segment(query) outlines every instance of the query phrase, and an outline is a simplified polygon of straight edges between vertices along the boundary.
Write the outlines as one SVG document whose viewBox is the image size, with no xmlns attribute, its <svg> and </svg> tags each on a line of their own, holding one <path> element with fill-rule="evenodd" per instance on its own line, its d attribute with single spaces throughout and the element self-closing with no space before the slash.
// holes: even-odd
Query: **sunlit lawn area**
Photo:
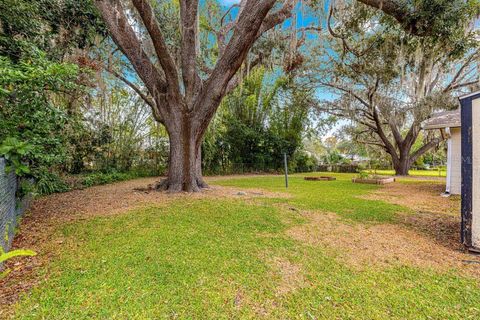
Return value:
<svg viewBox="0 0 480 320">
<path fill-rule="evenodd" d="M 376 190 L 376 186 L 350 183 L 351 174 L 337 175 L 338 181 L 315 183 L 304 181 L 302 176 L 291 177 L 289 190 L 285 191 L 282 176 L 266 176 L 215 180 L 214 184 L 234 187 L 240 190 L 252 188 L 288 193 L 291 197 L 243 199 L 239 197 L 211 199 L 180 199 L 164 205 L 155 205 L 114 216 L 93 218 L 60 226 L 53 238 L 63 238 L 57 254 L 43 272 L 46 279 L 17 305 L 16 316 L 21 319 L 265 319 L 479 319 L 480 291 L 477 280 L 462 276 L 457 270 L 444 271 L 393 263 L 385 267 L 367 266 L 358 270 L 337 258 L 335 248 L 306 244 L 289 236 L 287 230 L 308 223 L 302 209 L 319 215 L 334 211 L 345 224 L 374 225 L 381 223 L 395 223 L 396 213 L 410 210 L 378 200 L 366 200 L 359 197 Z"/>
<path fill-rule="evenodd" d="M 446 177 L 446 170 L 442 169 L 438 170 L 411 170 L 409 171 L 409 175 L 414 176 L 435 177 Z M 384 175 L 395 175 L 395 171 L 393 170 L 366 170 L 369 172 L 373 174 Z"/>
</svg>

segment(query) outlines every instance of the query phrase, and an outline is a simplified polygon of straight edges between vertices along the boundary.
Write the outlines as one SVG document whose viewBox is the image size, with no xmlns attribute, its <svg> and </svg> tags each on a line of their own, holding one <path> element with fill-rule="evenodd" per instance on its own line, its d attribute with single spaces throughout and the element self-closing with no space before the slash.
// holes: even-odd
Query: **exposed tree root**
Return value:
<svg viewBox="0 0 480 320">
<path fill-rule="evenodd" d="M 169 179 L 164 179 L 162 180 L 161 180 L 154 185 L 154 189 L 158 190 L 159 191 L 165 191 L 167 190 L 169 185 L 168 180 Z"/>
<path fill-rule="evenodd" d="M 165 191 L 171 193 L 184 192 L 199 192 L 203 189 L 208 189 L 209 187 L 202 177 L 196 179 L 195 183 L 188 187 L 184 184 L 180 183 L 170 183 L 170 179 L 167 178 L 160 181 L 153 186 L 153 189 L 159 191 Z"/>
<path fill-rule="evenodd" d="M 197 182 L 198 186 L 202 189 L 208 189 L 209 187 L 209 186 L 205 181 L 202 176 L 201 178 L 201 176 L 197 178 Z"/>
</svg>

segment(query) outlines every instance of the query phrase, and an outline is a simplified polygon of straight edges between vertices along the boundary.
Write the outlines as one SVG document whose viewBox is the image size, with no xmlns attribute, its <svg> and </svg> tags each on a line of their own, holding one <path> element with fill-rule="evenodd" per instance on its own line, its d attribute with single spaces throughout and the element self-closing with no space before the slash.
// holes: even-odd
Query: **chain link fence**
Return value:
<svg viewBox="0 0 480 320">
<path fill-rule="evenodd" d="M 13 171 L 6 173 L 6 164 L 4 158 L 0 158 L 0 244 L 4 251 L 8 251 L 11 246 L 17 225 L 19 219 L 29 205 L 29 197 L 25 197 L 21 199 L 17 197 L 18 182 L 18 178 Z"/>
</svg>

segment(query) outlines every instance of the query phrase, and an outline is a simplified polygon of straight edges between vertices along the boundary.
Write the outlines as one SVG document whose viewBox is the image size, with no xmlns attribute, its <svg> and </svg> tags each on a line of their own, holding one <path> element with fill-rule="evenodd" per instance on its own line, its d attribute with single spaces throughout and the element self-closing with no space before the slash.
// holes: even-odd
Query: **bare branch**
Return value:
<svg viewBox="0 0 480 320">
<path fill-rule="evenodd" d="M 170 53 L 161 30 L 158 24 L 151 7 L 147 0 L 131 0 L 137 10 L 152 40 L 155 51 L 158 59 L 166 76 L 168 95 L 178 103 L 181 101 L 180 89 L 178 82 L 178 75 L 176 66 L 173 58 Z"/>
<path fill-rule="evenodd" d="M 398 160 L 398 156 L 395 148 L 389 140 L 384 131 L 382 126 L 382 122 L 379 117 L 377 109 L 374 106 L 373 111 L 373 115 L 375 123 L 376 128 L 376 132 L 381 140 L 384 144 L 387 151 L 392 157 L 394 161 Z"/>
<path fill-rule="evenodd" d="M 474 59 L 478 58 L 478 57 L 480 53 L 480 49 L 478 50 L 477 50 L 468 57 L 463 64 L 458 70 L 454 77 L 452 78 L 451 82 L 447 85 L 443 91 L 444 93 L 472 84 L 474 84 L 479 81 L 471 81 L 474 83 L 463 85 L 456 83 L 460 80 L 460 77 L 465 74 L 464 73 L 465 69 L 468 68 Z"/>
<path fill-rule="evenodd" d="M 356 139 L 357 142 L 361 144 L 370 145 L 372 145 L 380 147 L 385 150 L 386 150 L 386 146 L 384 144 L 377 142 L 376 142 L 369 140 L 362 140 Z"/>
<path fill-rule="evenodd" d="M 156 104 L 154 100 L 142 91 L 139 87 L 122 75 L 116 71 L 110 68 L 106 67 L 104 69 L 115 77 L 123 82 L 129 87 L 135 91 L 145 102 L 153 108 L 155 108 Z"/>
<path fill-rule="evenodd" d="M 150 92 L 159 95 L 163 95 L 166 91 L 167 85 L 156 68 L 153 64 L 148 56 L 142 48 L 141 42 L 138 39 L 128 21 L 121 5 L 118 0 L 95 0 L 96 5 L 104 19 L 107 26 L 114 41 L 131 63 L 133 67 Z"/>
<path fill-rule="evenodd" d="M 468 82 L 456 84 L 452 86 L 451 86 L 450 90 L 454 90 L 462 88 L 473 85 L 478 84 L 479 84 L 479 80 L 473 80 Z"/>
<path fill-rule="evenodd" d="M 351 47 L 348 43 L 345 37 L 335 32 L 331 26 L 331 18 L 333 17 L 334 9 L 334 3 L 330 2 L 328 18 L 327 19 L 327 29 L 331 35 L 335 38 L 339 39 L 342 41 L 343 51 L 344 56 L 346 52 L 349 52 L 353 54 L 358 57 L 361 57 L 365 55 L 368 51 L 372 49 L 375 44 L 376 43 L 372 42 L 369 47 L 364 50 L 360 52 L 359 52 Z"/>
<path fill-rule="evenodd" d="M 229 8 L 225 13 L 220 20 L 220 25 L 223 26 L 224 24 L 225 19 L 230 13 L 233 8 L 237 8 L 241 6 L 238 4 L 233 4 L 233 5 L 229 7 Z"/>
<path fill-rule="evenodd" d="M 274 12 L 269 14 L 264 20 L 257 34 L 257 38 L 266 32 L 278 25 L 282 23 L 286 20 L 292 16 L 292 13 L 298 0 L 284 0 L 282 7 L 278 10 Z"/>
<path fill-rule="evenodd" d="M 369 6 L 380 10 L 396 19 L 402 26 L 405 30 L 412 34 L 421 36 L 427 34 L 429 30 L 420 30 L 419 27 L 418 22 L 415 18 L 415 13 L 410 11 L 404 2 L 395 0 L 357 0 Z"/>
<path fill-rule="evenodd" d="M 189 108 L 192 107 L 192 102 L 195 96 L 198 92 L 197 88 L 199 87 L 201 83 L 196 64 L 197 52 L 199 47 L 198 38 L 198 0 L 180 0 L 180 11 L 182 24 L 182 41 L 181 54 L 182 74 L 185 90 L 186 103 Z"/>
<path fill-rule="evenodd" d="M 411 165 L 413 163 L 421 156 L 431 149 L 435 147 L 441 142 L 445 139 L 439 138 L 435 138 L 424 145 L 416 151 L 410 156 L 410 161 Z"/>
<path fill-rule="evenodd" d="M 397 145 L 401 145 L 403 143 L 403 139 L 401 135 L 396 122 L 392 116 L 389 120 L 389 123 L 388 123 L 391 130 L 394 138 Z"/>
<path fill-rule="evenodd" d="M 211 104 L 218 105 L 226 90 L 229 82 L 241 66 L 254 42 L 257 37 L 257 34 L 265 18 L 275 3 L 275 0 L 267 0 L 261 1 L 251 0 L 247 0 L 245 6 L 237 20 L 233 34 L 225 49 L 224 54 L 220 56 L 212 73 L 202 89 L 201 95 L 197 101 L 203 101 L 203 103 L 195 106 L 195 109 L 199 110 L 201 121 L 209 122 L 217 108 L 211 108 Z"/>
<path fill-rule="evenodd" d="M 370 108 L 371 106 L 367 101 L 358 95 L 352 90 L 344 88 L 338 85 L 332 84 L 331 83 L 319 82 L 320 85 L 333 88 L 342 91 L 351 95 L 354 97 L 361 103 L 367 107 Z"/>
</svg>

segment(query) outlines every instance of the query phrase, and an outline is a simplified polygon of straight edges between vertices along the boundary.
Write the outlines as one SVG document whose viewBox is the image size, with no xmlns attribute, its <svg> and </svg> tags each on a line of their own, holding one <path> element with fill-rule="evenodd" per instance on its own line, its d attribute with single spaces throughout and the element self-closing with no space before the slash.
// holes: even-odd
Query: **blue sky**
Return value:
<svg viewBox="0 0 480 320">
<path fill-rule="evenodd" d="M 241 2 L 238 0 L 220 0 L 220 2 L 224 5 L 230 5 Z"/>
</svg>

